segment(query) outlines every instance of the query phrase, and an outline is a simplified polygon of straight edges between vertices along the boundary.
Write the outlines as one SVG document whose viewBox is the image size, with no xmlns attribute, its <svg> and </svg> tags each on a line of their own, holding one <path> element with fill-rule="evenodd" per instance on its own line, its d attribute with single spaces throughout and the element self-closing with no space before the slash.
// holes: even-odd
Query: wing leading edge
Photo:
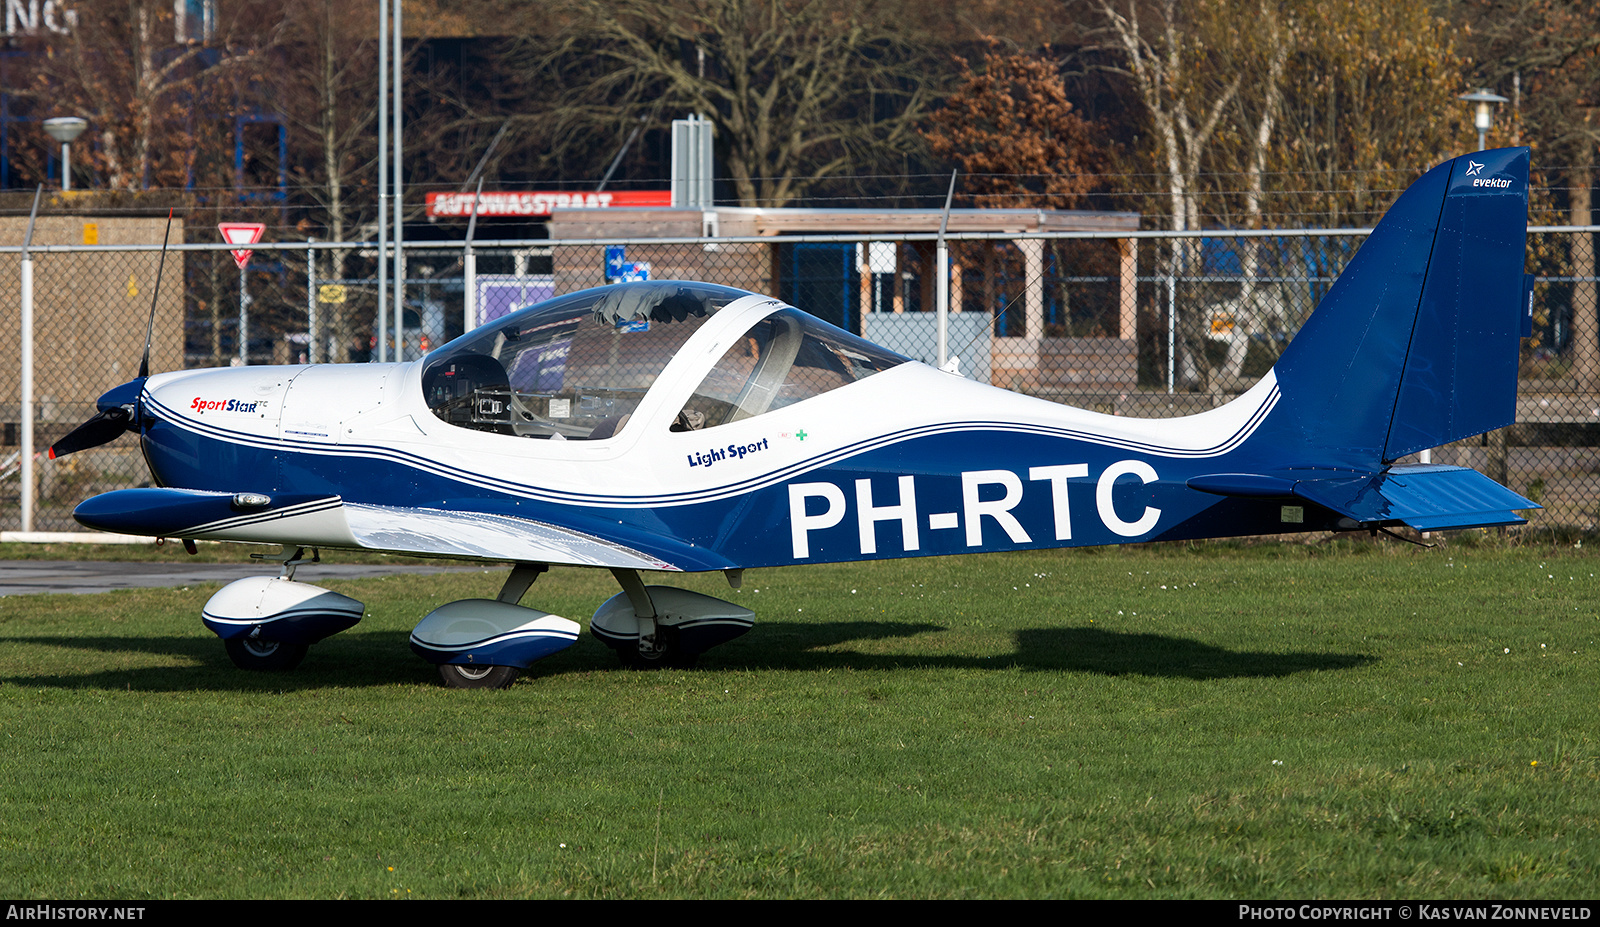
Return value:
<svg viewBox="0 0 1600 927">
<path fill-rule="evenodd" d="M 115 533 L 366 550 L 436 557 L 664 571 L 678 571 L 683 568 L 660 557 L 580 531 L 515 516 L 415 507 L 396 507 L 346 503 L 337 495 L 226 493 L 168 488 L 143 488 L 114 491 L 91 498 L 78 506 L 73 516 L 87 527 Z"/>
</svg>

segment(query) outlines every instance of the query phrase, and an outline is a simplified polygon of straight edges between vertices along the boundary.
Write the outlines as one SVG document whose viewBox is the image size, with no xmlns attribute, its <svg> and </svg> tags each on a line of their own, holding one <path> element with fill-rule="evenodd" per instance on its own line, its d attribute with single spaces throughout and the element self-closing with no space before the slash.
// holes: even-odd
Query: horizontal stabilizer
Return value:
<svg viewBox="0 0 1600 927">
<path fill-rule="evenodd" d="M 1335 478 L 1300 480 L 1294 483 L 1294 495 L 1323 506 L 1360 523 L 1400 522 L 1419 530 L 1435 530 L 1514 525 L 1526 523 L 1515 511 L 1541 507 L 1472 469 L 1451 466 L 1419 465 L 1391 468 L 1379 474 Z"/>
</svg>

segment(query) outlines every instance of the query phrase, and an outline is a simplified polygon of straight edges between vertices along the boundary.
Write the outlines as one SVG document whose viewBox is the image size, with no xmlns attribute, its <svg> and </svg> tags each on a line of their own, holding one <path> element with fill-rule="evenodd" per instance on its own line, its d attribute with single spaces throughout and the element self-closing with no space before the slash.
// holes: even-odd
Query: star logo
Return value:
<svg viewBox="0 0 1600 927">
<path fill-rule="evenodd" d="M 1477 175 L 1481 172 L 1485 165 L 1474 161 L 1469 161 L 1469 165 L 1465 176 L 1472 176 Z"/>
</svg>

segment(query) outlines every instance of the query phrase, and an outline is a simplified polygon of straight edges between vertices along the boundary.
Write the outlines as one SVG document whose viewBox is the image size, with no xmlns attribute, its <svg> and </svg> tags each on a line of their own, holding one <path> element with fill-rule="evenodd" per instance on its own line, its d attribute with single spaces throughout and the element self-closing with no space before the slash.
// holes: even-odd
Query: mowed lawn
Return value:
<svg viewBox="0 0 1600 927">
<path fill-rule="evenodd" d="M 652 577 L 750 605 L 757 627 L 687 671 L 631 672 L 588 635 L 502 692 L 445 691 L 405 644 L 409 630 L 430 608 L 459 597 L 493 597 L 506 571 L 325 583 L 369 604 L 360 626 L 317 646 L 297 672 L 270 676 L 236 671 L 197 616 L 214 587 L 0 599 L 0 895 L 16 898 L 475 897 L 1592 897 L 1600 886 L 1600 790 L 1596 559 L 1583 550 L 1334 543 L 1053 552 L 755 571 L 735 593 L 718 576 Z M 582 621 L 616 589 L 605 572 L 554 569 L 523 602 Z"/>
</svg>

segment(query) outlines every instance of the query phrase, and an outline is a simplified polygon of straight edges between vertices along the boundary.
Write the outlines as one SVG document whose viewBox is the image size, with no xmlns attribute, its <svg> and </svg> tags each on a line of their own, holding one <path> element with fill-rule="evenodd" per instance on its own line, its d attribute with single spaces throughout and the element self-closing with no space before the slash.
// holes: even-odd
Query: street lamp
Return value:
<svg viewBox="0 0 1600 927">
<path fill-rule="evenodd" d="M 1474 124 L 1478 134 L 1478 151 L 1486 149 L 1486 136 L 1493 123 L 1494 106 L 1510 101 L 1486 88 L 1479 88 L 1469 93 L 1461 94 L 1458 98 L 1474 105 Z M 1488 434 L 1488 465 L 1486 469 L 1491 477 L 1503 483 L 1506 481 L 1505 456 L 1505 429 L 1498 429 Z M 1420 463 L 1431 463 L 1431 449 L 1420 452 L 1419 459 Z M 1422 536 L 1427 537 L 1428 533 L 1424 532 Z"/>
<path fill-rule="evenodd" d="M 44 121 L 43 125 L 46 132 L 54 139 L 60 142 L 62 147 L 62 191 L 71 191 L 71 175 L 70 144 L 84 132 L 87 126 L 87 121 L 79 117 L 56 117 Z"/>
<path fill-rule="evenodd" d="M 1474 104 L 1474 122 L 1478 135 L 1478 150 L 1483 151 L 1486 146 L 1486 135 L 1492 125 L 1494 105 L 1510 101 L 1506 98 L 1496 94 L 1485 88 L 1480 88 L 1472 92 L 1461 95 L 1457 98 Z"/>
</svg>

